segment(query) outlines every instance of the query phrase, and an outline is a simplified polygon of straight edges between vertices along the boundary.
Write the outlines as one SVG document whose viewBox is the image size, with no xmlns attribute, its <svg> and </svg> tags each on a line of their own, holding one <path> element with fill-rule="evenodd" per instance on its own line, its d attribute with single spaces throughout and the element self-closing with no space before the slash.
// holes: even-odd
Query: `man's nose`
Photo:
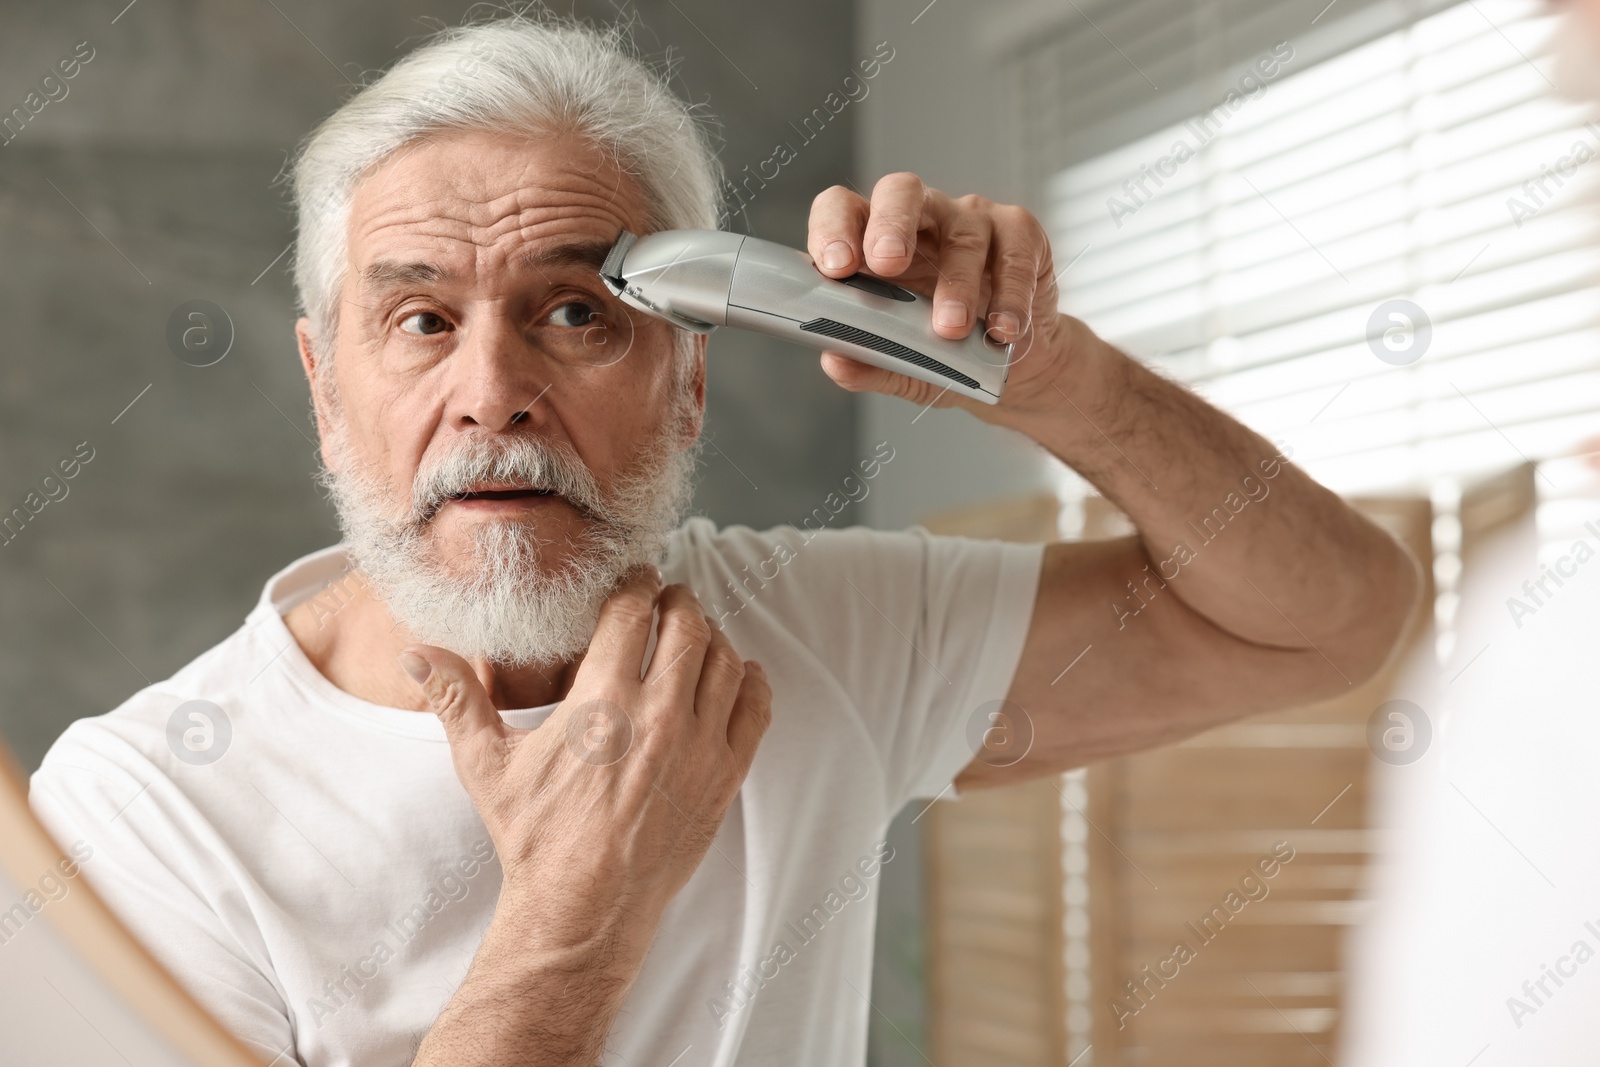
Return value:
<svg viewBox="0 0 1600 1067">
<path fill-rule="evenodd" d="M 548 362 L 511 323 L 499 319 L 479 320 L 471 325 L 461 346 L 453 353 L 448 415 L 450 426 L 459 429 L 474 427 L 499 431 L 541 419 L 541 401 L 553 383 Z"/>
</svg>

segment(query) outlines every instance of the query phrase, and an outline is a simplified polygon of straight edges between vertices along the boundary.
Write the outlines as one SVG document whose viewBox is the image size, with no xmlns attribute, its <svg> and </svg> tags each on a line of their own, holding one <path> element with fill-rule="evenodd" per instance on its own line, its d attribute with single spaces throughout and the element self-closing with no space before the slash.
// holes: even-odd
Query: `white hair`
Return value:
<svg viewBox="0 0 1600 1067">
<path fill-rule="evenodd" d="M 718 228 L 722 168 L 714 147 L 709 118 L 674 94 L 666 80 L 669 72 L 655 70 L 638 55 L 623 24 L 601 28 L 541 11 L 535 17 L 519 11 L 492 20 L 446 29 L 409 54 L 325 119 L 303 142 L 291 166 L 297 221 L 294 275 L 301 312 L 309 318 L 320 356 L 331 357 L 338 324 L 339 298 L 347 267 L 347 227 L 354 190 L 370 169 L 406 145 L 445 132 L 495 132 L 529 136 L 575 134 L 590 142 L 637 182 L 646 205 L 645 231 L 680 228 Z M 681 357 L 690 346 L 684 337 L 674 346 Z"/>
<path fill-rule="evenodd" d="M 698 347 L 696 335 L 674 328 L 674 389 L 648 441 L 608 489 L 600 485 L 570 446 L 524 434 L 471 439 L 423 464 L 408 495 L 355 453 L 334 375 L 316 376 L 327 421 L 322 478 L 337 508 L 348 550 L 391 613 L 419 639 L 511 665 L 561 662 L 582 650 L 592 633 L 600 603 L 627 571 L 642 562 L 657 562 L 691 497 L 697 448 L 682 446 L 699 413 L 693 387 Z M 664 75 L 638 57 L 623 25 L 599 28 L 544 12 L 535 17 L 520 12 L 442 31 L 354 95 L 310 134 L 291 165 L 298 226 L 294 273 L 301 313 L 310 319 L 316 353 L 324 361 L 334 354 L 340 296 L 348 265 L 347 228 L 355 190 L 372 168 L 408 146 L 451 132 L 507 133 L 523 137 L 575 135 L 591 143 L 636 182 L 646 210 L 641 229 L 717 228 L 722 171 L 705 120 L 671 91 Z M 552 547 L 536 523 L 488 520 L 471 526 L 465 562 L 452 562 L 435 545 L 432 520 L 444 501 L 486 475 L 557 493 L 582 514 L 586 530 L 568 544 L 574 555 L 563 567 L 541 561 Z"/>
</svg>

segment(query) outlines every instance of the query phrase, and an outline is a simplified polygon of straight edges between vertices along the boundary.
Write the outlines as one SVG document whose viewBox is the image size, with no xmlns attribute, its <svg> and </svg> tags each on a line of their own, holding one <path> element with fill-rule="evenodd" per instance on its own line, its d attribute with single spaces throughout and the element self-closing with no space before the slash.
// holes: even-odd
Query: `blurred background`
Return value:
<svg viewBox="0 0 1600 1067">
<path fill-rule="evenodd" d="M 1600 967 L 1577 970 L 1521 1014 L 1508 1003 L 1600 922 L 1588 837 L 1596 807 L 1588 632 L 1597 579 L 1574 569 L 1558 612 L 1508 617 L 1508 598 L 1573 552 L 1599 510 L 1585 443 L 1600 427 L 1599 125 L 1564 91 L 1593 55 L 1557 62 L 1580 39 L 1549 4 L 1520 0 L 829 0 L 754 8 L 728 0 L 551 4 L 597 21 L 625 20 L 684 97 L 719 116 L 730 176 L 790 145 L 796 156 L 733 216 L 733 228 L 798 246 L 816 193 L 910 169 L 941 190 L 1027 205 L 1051 230 L 1064 309 L 1291 449 L 1294 460 L 1403 536 L 1429 567 L 1431 600 L 1394 669 L 1340 702 L 1231 726 L 1180 745 L 1029 786 L 908 809 L 891 830 L 898 858 L 882 877 L 871 1056 L 873 1064 L 1221 1065 L 1578 1063 Z M 331 510 L 312 485 L 314 434 L 294 345 L 285 159 L 316 122 L 423 36 L 468 14 L 467 2 L 260 0 L 19 1 L 0 17 L 0 231 L 6 322 L 0 371 L 0 515 L 29 510 L 0 539 L 0 732 L 28 771 L 72 719 L 101 713 L 200 654 L 239 624 L 271 572 L 336 538 Z M 1120 536 L 1122 517 L 1031 444 L 958 415 L 842 393 L 803 351 L 748 335 L 717 334 L 710 344 L 710 409 L 696 509 L 723 524 L 797 523 L 881 440 L 897 451 L 868 496 L 834 521 L 1021 539 Z M 208 367 L 177 359 L 167 337 L 174 309 L 200 299 L 222 309 L 232 345 Z M 1264 856 L 1280 858 L 1267 896 L 1205 922 Z M 80 61 L 66 95 L 32 112 L 28 94 L 65 57 Z M 891 50 L 863 97 L 837 105 L 859 60 Z M 61 494 L 40 481 L 74 455 L 81 467 Z"/>
</svg>

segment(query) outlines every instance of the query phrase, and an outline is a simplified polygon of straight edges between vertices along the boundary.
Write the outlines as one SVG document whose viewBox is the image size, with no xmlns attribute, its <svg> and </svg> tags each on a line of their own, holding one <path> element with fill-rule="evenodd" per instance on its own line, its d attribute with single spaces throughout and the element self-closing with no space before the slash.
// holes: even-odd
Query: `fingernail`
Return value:
<svg viewBox="0 0 1600 1067">
<path fill-rule="evenodd" d="M 881 258 L 901 258 L 907 254 L 907 246 L 903 239 L 890 235 L 885 235 L 878 240 L 874 246 L 874 254 Z"/>
<path fill-rule="evenodd" d="M 661 585 L 664 581 L 664 577 L 659 567 L 651 564 L 648 568 L 648 572 L 652 578 L 656 585 Z"/>
<path fill-rule="evenodd" d="M 832 241 L 822 251 L 822 265 L 828 269 L 841 269 L 849 265 L 852 257 L 850 247 L 847 243 L 840 241 Z"/>
<path fill-rule="evenodd" d="M 990 329 L 997 337 L 1002 334 L 1014 336 L 1018 329 L 1018 320 L 1016 316 L 1008 312 L 998 312 L 989 314 L 990 324 Z"/>
<path fill-rule="evenodd" d="M 945 300 L 939 302 L 935 310 L 935 319 L 938 325 L 946 327 L 959 327 L 965 325 L 967 317 L 967 308 L 964 303 L 952 300 Z"/>
<path fill-rule="evenodd" d="M 425 659 L 414 653 L 407 651 L 402 651 L 397 657 L 399 664 L 418 686 L 424 684 L 431 675 L 433 668 Z"/>
</svg>

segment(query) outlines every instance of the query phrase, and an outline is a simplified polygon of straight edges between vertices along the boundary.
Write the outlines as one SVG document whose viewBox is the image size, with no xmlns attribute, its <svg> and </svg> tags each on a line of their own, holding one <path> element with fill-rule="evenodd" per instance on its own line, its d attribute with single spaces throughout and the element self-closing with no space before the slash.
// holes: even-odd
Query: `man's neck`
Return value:
<svg viewBox="0 0 1600 1067">
<path fill-rule="evenodd" d="M 418 641 L 391 617 L 383 603 L 371 595 L 370 585 L 351 572 L 354 579 L 341 582 L 337 597 L 316 596 L 302 602 L 283 616 L 286 626 L 313 666 L 338 688 L 370 703 L 409 710 L 428 710 L 421 692 L 399 667 L 396 656 L 407 646 Z M 570 688 L 576 662 L 549 667 L 505 668 L 479 658 L 468 658 L 497 709 L 535 707 L 559 701 Z"/>
</svg>

